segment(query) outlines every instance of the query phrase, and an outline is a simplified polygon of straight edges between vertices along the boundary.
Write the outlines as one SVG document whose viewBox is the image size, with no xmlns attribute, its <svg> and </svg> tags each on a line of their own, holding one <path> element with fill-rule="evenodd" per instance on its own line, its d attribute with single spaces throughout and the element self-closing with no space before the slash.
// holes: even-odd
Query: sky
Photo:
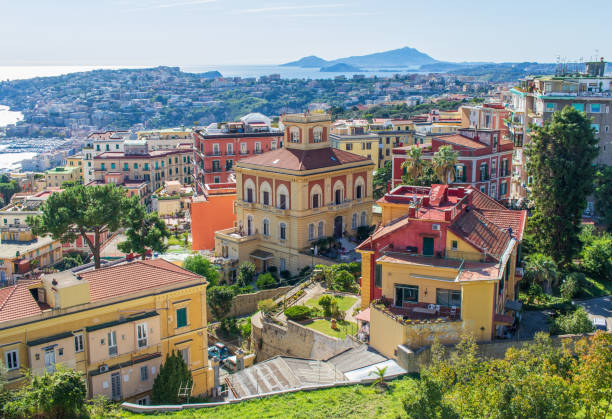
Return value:
<svg viewBox="0 0 612 419">
<path fill-rule="evenodd" d="M 366 0 L 0 0 L 0 66 L 23 65 L 108 65 L 112 66 L 266 64 L 279 64 L 310 55 L 331 59 L 364 54 L 411 46 L 441 61 L 524 61 L 555 62 L 558 55 L 569 61 L 593 58 L 596 54 L 612 59 L 612 25 L 608 22 L 612 12 L 612 0 L 589 0 L 583 3 L 565 0 L 466 0 L 462 1 Z"/>
</svg>

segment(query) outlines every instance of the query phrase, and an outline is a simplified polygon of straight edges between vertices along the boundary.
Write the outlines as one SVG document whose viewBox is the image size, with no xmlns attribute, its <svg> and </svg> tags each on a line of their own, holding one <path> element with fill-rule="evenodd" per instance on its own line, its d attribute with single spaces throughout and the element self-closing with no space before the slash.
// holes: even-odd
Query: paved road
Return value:
<svg viewBox="0 0 612 419">
<path fill-rule="evenodd" d="M 590 318 L 598 317 L 602 317 L 606 319 L 608 331 L 612 331 L 612 296 L 605 296 L 587 300 L 575 301 L 575 305 L 576 304 L 583 306 L 589 315 Z"/>
</svg>

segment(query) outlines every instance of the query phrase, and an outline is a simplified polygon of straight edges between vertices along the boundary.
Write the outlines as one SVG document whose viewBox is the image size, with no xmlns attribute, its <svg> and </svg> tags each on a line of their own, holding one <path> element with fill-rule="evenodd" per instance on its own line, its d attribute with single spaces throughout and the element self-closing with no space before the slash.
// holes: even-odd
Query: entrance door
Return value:
<svg viewBox="0 0 612 419">
<path fill-rule="evenodd" d="M 423 255 L 426 256 L 433 256 L 434 252 L 434 238 L 424 237 L 423 240 Z"/>
<path fill-rule="evenodd" d="M 343 231 L 343 220 L 342 216 L 336 216 L 334 220 L 334 237 L 338 238 L 342 237 Z"/>
<path fill-rule="evenodd" d="M 53 348 L 49 348 L 45 350 L 45 368 L 47 372 L 51 373 L 55 372 L 55 349 Z"/>
<path fill-rule="evenodd" d="M 121 395 L 121 384 L 120 373 L 115 373 L 111 374 L 111 383 L 112 399 L 115 400 L 119 400 L 122 398 Z"/>
</svg>

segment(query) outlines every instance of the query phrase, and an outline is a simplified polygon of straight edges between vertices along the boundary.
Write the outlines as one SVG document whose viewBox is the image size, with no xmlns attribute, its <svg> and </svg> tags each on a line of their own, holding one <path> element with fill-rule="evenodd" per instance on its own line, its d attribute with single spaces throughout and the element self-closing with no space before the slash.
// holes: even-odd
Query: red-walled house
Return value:
<svg viewBox="0 0 612 419">
<path fill-rule="evenodd" d="M 263 122 L 233 122 L 225 124 L 218 128 L 216 126 L 194 131 L 195 156 L 194 157 L 196 182 L 199 192 L 204 193 L 206 184 L 220 183 L 225 184 L 235 184 L 234 167 L 237 161 L 247 157 L 277 149 L 282 147 L 283 132 L 272 129 Z"/>
<path fill-rule="evenodd" d="M 504 201 L 509 199 L 512 166 L 513 143 L 503 137 L 503 133 L 499 130 L 463 128 L 456 134 L 445 136 L 433 137 L 431 146 L 423 146 L 423 159 L 432 161 L 434 154 L 442 146 L 449 145 L 459 154 L 455 180 L 451 183 L 455 186 L 472 186 L 498 200 Z M 393 149 L 393 186 L 401 185 L 404 171 L 401 166 L 406 159 L 405 155 L 410 146 Z"/>
</svg>

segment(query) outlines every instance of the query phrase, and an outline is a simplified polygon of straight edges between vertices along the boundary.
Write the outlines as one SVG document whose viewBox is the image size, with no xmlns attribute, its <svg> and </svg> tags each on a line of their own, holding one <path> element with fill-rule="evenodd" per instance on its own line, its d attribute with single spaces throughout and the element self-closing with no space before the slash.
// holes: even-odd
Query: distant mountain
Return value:
<svg viewBox="0 0 612 419">
<path fill-rule="evenodd" d="M 357 72 L 364 71 L 357 67 L 349 64 L 343 63 L 338 63 L 330 66 L 322 67 L 319 72 Z"/>
<path fill-rule="evenodd" d="M 306 68 L 313 68 L 322 67 L 328 64 L 328 61 L 316 56 L 312 55 L 307 57 L 304 57 L 296 61 L 280 65 L 282 66 L 286 66 Z"/>
<path fill-rule="evenodd" d="M 342 63 L 357 67 L 377 68 L 386 67 L 417 67 L 426 64 L 436 63 L 437 61 L 428 55 L 410 47 L 405 47 L 399 49 L 359 56 L 354 56 L 327 61 L 319 57 L 313 56 L 309 56 L 290 63 L 283 64 L 283 66 L 290 66 L 306 68 L 321 67 Z"/>
<path fill-rule="evenodd" d="M 203 78 L 208 78 L 212 79 L 219 78 L 223 77 L 221 73 L 218 71 L 207 71 L 209 72 L 199 73 L 198 74 L 199 76 Z"/>
</svg>

